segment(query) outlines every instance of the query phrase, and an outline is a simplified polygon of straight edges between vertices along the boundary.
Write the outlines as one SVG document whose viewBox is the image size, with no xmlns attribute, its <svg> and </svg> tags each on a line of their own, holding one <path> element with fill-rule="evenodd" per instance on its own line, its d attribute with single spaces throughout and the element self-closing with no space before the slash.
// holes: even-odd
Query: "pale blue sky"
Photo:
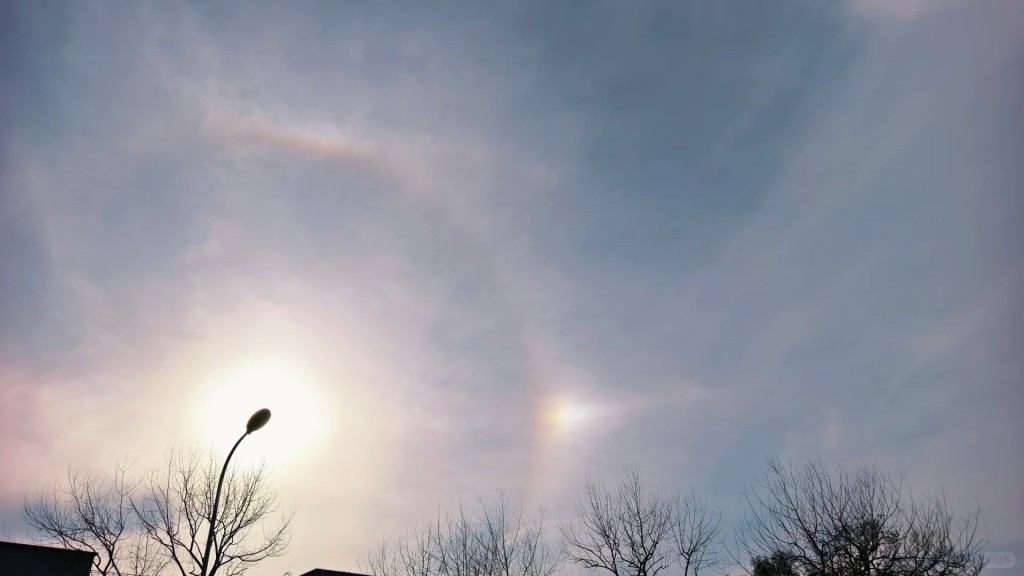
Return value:
<svg viewBox="0 0 1024 576">
<path fill-rule="evenodd" d="M 507 3 L 492 9 L 469 3 L 134 4 L 6 2 L 0 22 L 0 446 L 9 465 L 0 479 L 0 529 L 18 536 L 23 495 L 57 478 L 69 463 L 101 469 L 128 453 L 147 463 L 175 442 L 226 447 L 250 410 L 269 404 L 275 419 L 239 453 L 272 465 L 283 499 L 297 506 L 293 550 L 260 573 L 301 572 L 318 566 L 352 570 L 367 548 L 444 507 L 504 488 L 516 499 L 563 514 L 586 474 L 609 478 L 635 463 L 660 487 L 695 489 L 738 520 L 744 488 L 768 456 L 816 457 L 904 470 L 915 489 L 945 489 L 958 508 L 981 504 L 993 547 L 1024 555 L 1022 376 L 1021 232 L 1024 143 L 1024 10 L 1014 1 L 862 0 L 842 2 Z M 240 407 L 224 399 L 260 379 Z"/>
</svg>

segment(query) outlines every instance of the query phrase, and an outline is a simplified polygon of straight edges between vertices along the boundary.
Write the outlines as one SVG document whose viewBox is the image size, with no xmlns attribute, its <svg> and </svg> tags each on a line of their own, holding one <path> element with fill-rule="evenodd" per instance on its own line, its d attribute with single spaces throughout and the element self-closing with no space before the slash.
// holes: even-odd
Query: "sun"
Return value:
<svg viewBox="0 0 1024 576">
<path fill-rule="evenodd" d="M 326 432 L 327 417 L 324 399 L 318 392 L 319 384 L 314 371 L 293 360 L 269 357 L 249 357 L 228 363 L 225 368 L 211 372 L 202 382 L 195 399 L 196 428 L 202 431 L 202 441 L 228 446 L 244 432 L 247 420 L 257 410 L 267 408 L 271 410 L 271 420 L 264 428 L 254 433 L 246 441 L 246 451 L 270 462 L 284 462 L 308 452 Z M 239 457 L 244 457 L 240 450 Z"/>
</svg>

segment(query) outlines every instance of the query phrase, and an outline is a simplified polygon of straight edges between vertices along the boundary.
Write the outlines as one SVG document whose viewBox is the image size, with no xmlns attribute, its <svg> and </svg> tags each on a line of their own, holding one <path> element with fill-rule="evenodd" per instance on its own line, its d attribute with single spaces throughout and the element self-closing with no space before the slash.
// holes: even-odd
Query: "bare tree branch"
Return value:
<svg viewBox="0 0 1024 576">
<path fill-rule="evenodd" d="M 876 468 L 864 465 L 851 469 L 839 466 L 830 468 L 816 459 L 799 471 L 790 464 L 774 460 L 767 463 L 762 480 L 747 495 L 750 510 L 745 523 L 737 533 L 737 543 L 750 564 L 749 573 L 764 576 L 977 576 L 985 564 L 981 552 L 984 542 L 978 532 L 979 511 L 958 518 L 953 515 L 943 494 L 914 497 L 902 476 L 894 478 Z"/>
<path fill-rule="evenodd" d="M 118 462 L 112 475 L 106 477 L 69 468 L 64 486 L 55 486 L 25 501 L 23 513 L 28 523 L 46 539 L 65 547 L 95 553 L 93 568 L 95 573 L 105 576 L 123 576 L 139 574 L 157 574 L 163 568 L 159 556 L 142 535 L 132 509 L 132 500 L 139 488 L 139 481 L 129 475 L 129 468 L 124 462 Z"/>
<path fill-rule="evenodd" d="M 64 485 L 51 488 L 25 501 L 24 514 L 27 522 L 47 539 L 66 547 L 95 553 L 93 571 L 103 576 L 161 576 L 171 573 L 187 576 L 198 574 L 207 533 L 219 471 L 215 456 L 172 452 L 165 466 L 140 477 L 129 476 L 127 466 L 118 462 L 112 475 L 107 478 L 70 469 Z M 288 544 L 289 515 L 275 523 L 271 521 L 278 511 L 278 500 L 268 483 L 265 468 L 259 467 L 253 470 L 233 472 L 226 477 L 221 512 L 214 529 L 213 563 L 207 576 L 218 574 L 236 576 L 265 559 L 283 554 Z"/>
<path fill-rule="evenodd" d="M 212 455 L 172 452 L 165 467 L 147 478 L 143 497 L 136 500 L 133 508 L 143 529 L 160 548 L 164 556 L 181 576 L 197 574 L 202 563 L 202 548 L 209 530 L 214 530 L 212 560 L 208 576 L 220 573 L 235 576 L 266 559 L 282 555 L 288 546 L 288 531 L 290 516 L 283 517 L 269 528 L 264 525 L 278 510 L 278 498 L 268 485 L 265 468 L 230 472 L 225 479 L 219 516 L 215 525 L 211 527 L 208 518 L 213 507 L 219 473 L 217 459 Z"/>
<path fill-rule="evenodd" d="M 461 506 L 457 512 L 446 515 L 439 514 L 434 522 L 416 528 L 405 536 L 393 541 L 384 541 L 363 560 L 363 568 L 375 576 L 551 576 L 558 570 L 560 557 L 548 547 L 543 536 L 544 523 L 543 510 L 534 518 L 527 518 L 522 511 L 511 509 L 503 495 L 499 494 L 496 504 L 481 500 L 476 515 Z"/>
<path fill-rule="evenodd" d="M 638 470 L 628 470 L 615 490 L 610 490 L 601 483 L 591 480 L 585 484 L 577 501 L 574 520 L 561 526 L 566 558 L 583 568 L 608 572 L 613 576 L 655 576 L 677 566 L 682 576 L 695 576 L 701 571 L 718 565 L 723 524 L 721 512 L 699 503 L 692 492 L 685 497 L 648 490 Z"/>
<path fill-rule="evenodd" d="M 677 496 L 672 506 L 671 538 L 680 568 L 680 576 L 696 576 L 706 569 L 719 567 L 723 560 L 721 535 L 724 528 L 723 516 L 720 509 L 708 507 L 697 499 L 692 491 L 683 496 Z"/>
</svg>

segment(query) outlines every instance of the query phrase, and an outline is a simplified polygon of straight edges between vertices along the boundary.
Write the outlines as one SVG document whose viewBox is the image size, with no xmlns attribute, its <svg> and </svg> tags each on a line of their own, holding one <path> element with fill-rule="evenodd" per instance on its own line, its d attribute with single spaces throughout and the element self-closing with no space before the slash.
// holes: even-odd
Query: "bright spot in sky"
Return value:
<svg viewBox="0 0 1024 576">
<path fill-rule="evenodd" d="M 593 409 L 588 406 L 564 397 L 559 397 L 550 401 L 544 412 L 544 419 L 546 427 L 553 432 L 567 432 L 581 425 L 593 415 Z"/>
<path fill-rule="evenodd" d="M 252 357 L 244 359 L 212 373 L 203 382 L 196 399 L 196 413 L 200 430 L 204 430 L 202 440 L 227 449 L 244 431 L 247 420 L 257 409 L 268 408 L 273 412 L 270 422 L 245 442 L 247 450 L 270 462 L 284 462 L 309 451 L 315 441 L 322 437 L 326 431 L 327 418 L 323 400 L 317 393 L 317 382 L 314 374 L 300 363 L 281 359 Z"/>
</svg>

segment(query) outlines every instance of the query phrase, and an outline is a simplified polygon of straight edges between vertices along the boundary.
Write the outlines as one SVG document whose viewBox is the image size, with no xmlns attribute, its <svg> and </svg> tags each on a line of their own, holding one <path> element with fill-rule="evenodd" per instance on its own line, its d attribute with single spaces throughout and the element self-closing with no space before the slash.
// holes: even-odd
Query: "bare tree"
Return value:
<svg viewBox="0 0 1024 576">
<path fill-rule="evenodd" d="M 555 572 L 560 561 L 557 552 L 551 550 L 543 539 L 544 511 L 540 510 L 535 519 L 527 521 L 521 509 L 513 511 L 509 508 L 503 495 L 499 495 L 498 504 L 492 505 L 482 502 L 478 522 L 479 530 L 478 542 L 482 544 L 485 554 L 487 570 L 484 574 L 500 576 L 549 576 Z"/>
<path fill-rule="evenodd" d="M 144 482 L 144 496 L 133 501 L 133 510 L 144 532 L 160 549 L 163 556 L 174 571 L 183 576 L 198 574 L 201 570 L 203 551 L 209 530 L 213 530 L 213 550 L 207 576 L 238 576 L 254 565 L 268 558 L 280 556 L 287 550 L 290 516 L 285 516 L 274 522 L 270 519 L 278 510 L 278 498 L 268 484 L 266 469 L 262 466 L 249 470 L 229 472 L 225 479 L 216 525 L 211 526 L 209 520 L 215 497 L 219 473 L 219 461 L 212 455 L 172 452 L 165 467 L 150 474 Z"/>
<path fill-rule="evenodd" d="M 475 515 L 462 506 L 456 513 L 438 516 L 434 522 L 422 525 L 403 537 L 393 541 L 385 541 L 364 560 L 364 569 L 376 576 L 552 576 L 558 568 L 559 558 L 544 542 L 544 518 L 542 510 L 533 518 L 526 518 L 522 510 L 512 510 L 501 494 L 495 504 L 481 500 L 479 509 Z"/>
<path fill-rule="evenodd" d="M 172 453 L 166 466 L 141 476 L 129 475 L 126 465 L 118 464 L 113 474 L 106 476 L 70 470 L 66 482 L 26 500 L 23 512 L 28 523 L 48 540 L 69 548 L 94 552 L 94 572 L 104 576 L 161 576 L 175 573 L 185 576 L 198 574 L 218 477 L 216 457 Z M 288 517 L 268 527 L 267 522 L 277 509 L 277 497 L 267 483 L 266 471 L 262 467 L 251 471 L 230 473 L 226 478 L 217 522 L 214 528 L 214 553 L 209 576 L 219 573 L 228 576 L 236 576 L 263 559 L 282 554 L 287 546 Z"/>
<path fill-rule="evenodd" d="M 677 496 L 673 503 L 671 529 L 670 535 L 679 564 L 681 576 L 696 576 L 707 569 L 719 567 L 722 560 L 723 544 L 721 538 L 724 527 L 723 515 L 720 509 L 710 507 L 696 499 L 694 492 L 690 491 L 684 496 Z"/>
<path fill-rule="evenodd" d="M 103 576 L 124 576 L 140 574 L 158 574 L 162 567 L 162 562 L 151 542 L 142 536 L 132 508 L 132 500 L 138 488 L 138 481 L 129 476 L 127 465 L 118 462 L 112 475 L 106 477 L 69 468 L 65 485 L 57 485 L 26 500 L 23 512 L 28 523 L 48 540 L 68 548 L 94 552 L 93 571 Z"/>
<path fill-rule="evenodd" d="M 831 468 L 819 461 L 812 461 L 800 470 L 776 460 L 767 464 L 762 481 L 747 495 L 750 510 L 744 525 L 736 535 L 740 550 L 760 574 L 784 574 L 798 576 L 976 576 L 984 566 L 981 550 L 984 542 L 978 531 L 979 511 L 958 518 L 950 511 L 944 494 L 913 497 L 902 476 L 893 478 L 878 469 L 864 465 L 851 469 L 839 466 Z"/>
<path fill-rule="evenodd" d="M 670 565 L 674 559 L 670 549 L 671 525 L 671 510 L 662 494 L 650 492 L 644 485 L 638 470 L 627 471 L 617 490 L 611 491 L 597 481 L 589 480 L 583 488 L 576 505 L 575 521 L 562 526 L 564 552 L 571 561 L 588 569 L 604 570 L 616 576 L 656 576 Z"/>
</svg>

